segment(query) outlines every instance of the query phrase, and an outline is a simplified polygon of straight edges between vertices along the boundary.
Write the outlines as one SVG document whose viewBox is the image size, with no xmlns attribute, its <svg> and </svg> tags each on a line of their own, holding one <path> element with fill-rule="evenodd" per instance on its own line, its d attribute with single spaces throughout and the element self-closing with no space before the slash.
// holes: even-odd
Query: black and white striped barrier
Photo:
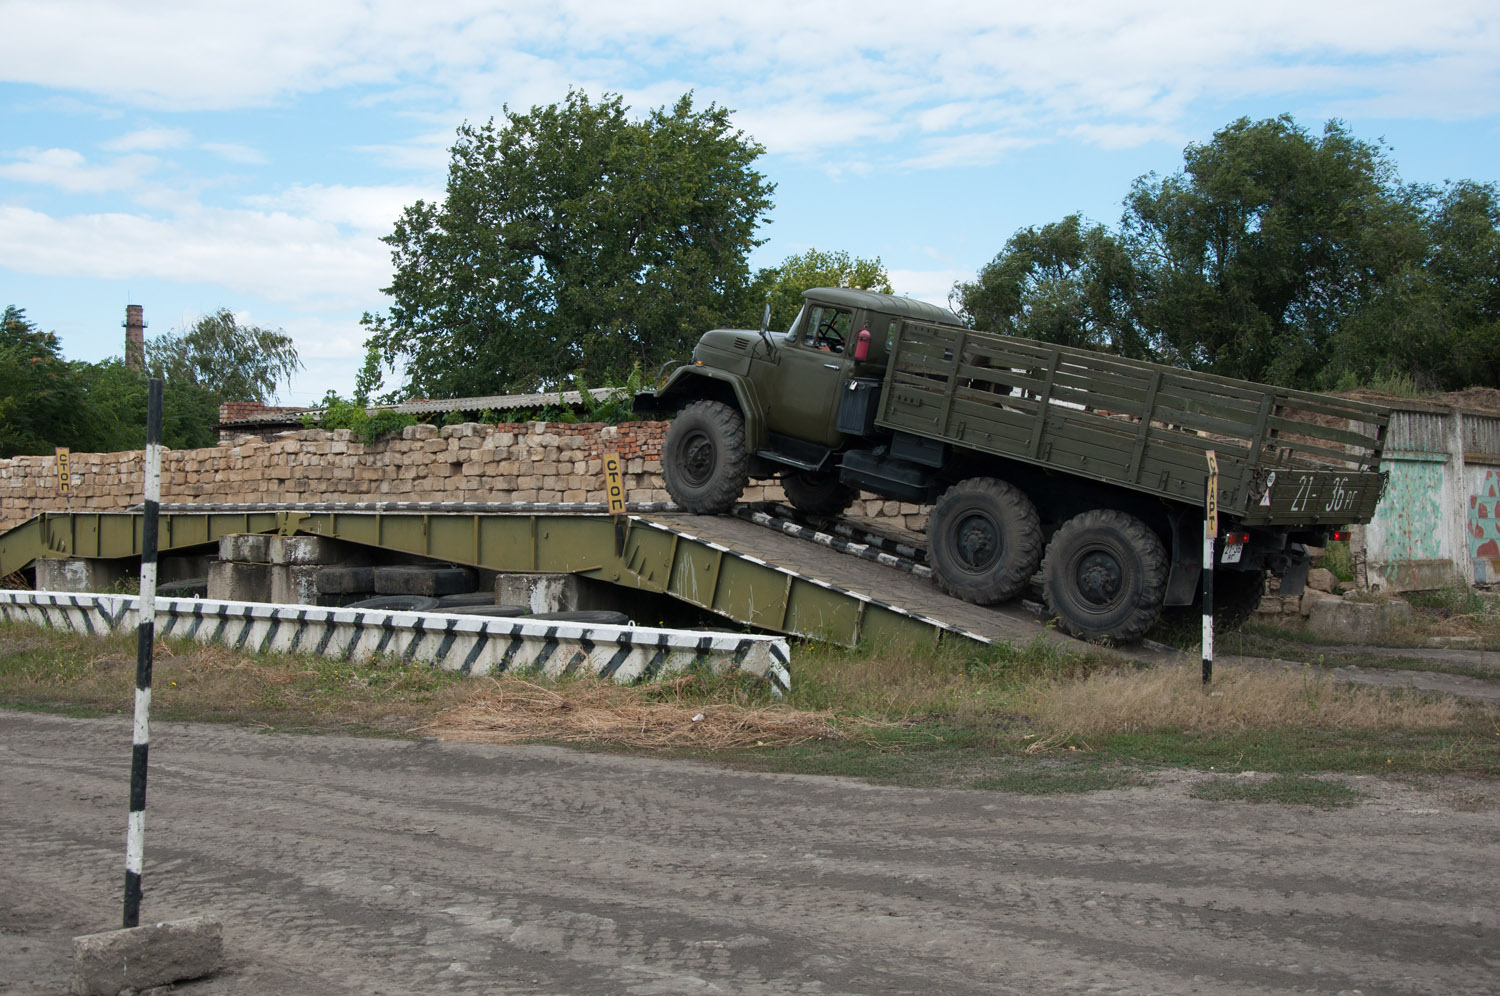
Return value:
<svg viewBox="0 0 1500 996">
<path fill-rule="evenodd" d="M 853 520 L 808 515 L 786 504 L 772 502 L 763 504 L 759 507 L 777 518 L 786 519 L 814 526 L 818 529 L 918 563 L 926 563 L 926 548 L 912 545 L 855 525 Z"/>
<path fill-rule="evenodd" d="M 137 927 L 143 892 L 142 884 L 152 671 L 155 640 L 154 636 L 162 442 L 163 380 L 152 377 L 148 386 L 147 427 L 144 473 L 144 505 L 139 605 L 137 616 L 137 672 L 135 692 L 125 880 L 123 898 L 123 928 Z"/>
<path fill-rule="evenodd" d="M 930 578 L 932 574 L 931 568 L 914 562 L 911 558 L 884 552 L 867 543 L 854 542 L 788 519 L 746 506 L 738 506 L 732 511 L 735 516 L 758 525 L 777 530 L 785 534 L 824 546 L 839 552 L 854 556 L 889 567 L 905 571 L 919 577 Z"/>
<path fill-rule="evenodd" d="M 525 672 L 554 677 L 584 671 L 625 684 L 668 677 L 696 666 L 739 670 L 767 679 L 778 696 L 789 688 L 789 650 L 786 638 L 641 627 L 427 613 L 161 598 L 156 603 L 156 635 L 223 644 L 254 652 L 310 653 L 361 661 L 381 654 L 477 675 Z M 136 625 L 137 599 L 126 596 L 0 590 L 0 618 L 93 634 Z"/>
</svg>

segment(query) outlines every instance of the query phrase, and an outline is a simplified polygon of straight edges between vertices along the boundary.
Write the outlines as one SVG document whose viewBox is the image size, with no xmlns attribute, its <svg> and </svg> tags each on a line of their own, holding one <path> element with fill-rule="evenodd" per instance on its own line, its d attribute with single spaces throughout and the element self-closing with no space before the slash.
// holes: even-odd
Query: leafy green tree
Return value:
<svg viewBox="0 0 1500 996">
<path fill-rule="evenodd" d="M 82 404 L 82 392 L 72 369 L 62 355 L 60 341 L 55 333 L 42 331 L 16 306 L 7 306 L 0 318 L 0 457 L 50 453 L 56 445 L 70 445 L 90 422 Z"/>
<path fill-rule="evenodd" d="M 278 383 L 302 367 L 293 340 L 282 331 L 253 326 L 240 326 L 229 309 L 223 308 L 213 314 L 203 316 L 189 331 L 169 333 L 155 338 L 146 345 L 147 365 L 152 374 L 172 385 L 195 385 L 225 400 L 266 402 L 274 396 Z"/>
<path fill-rule="evenodd" d="M 145 372 L 127 366 L 117 357 L 97 363 L 74 362 L 73 367 L 83 393 L 83 403 L 89 416 L 86 428 L 71 445 L 79 451 L 112 452 L 142 449 L 145 445 L 148 389 L 148 377 Z M 217 441 L 216 425 L 221 397 L 211 389 L 179 379 L 163 385 L 163 445 L 170 449 L 188 449 L 215 445 Z"/>
<path fill-rule="evenodd" d="M 420 201 L 406 208 L 389 237 L 395 271 L 388 314 L 364 316 L 371 344 L 392 367 L 404 360 L 408 394 L 443 397 L 557 387 L 568 371 L 581 371 L 591 382 L 624 377 L 636 363 L 649 370 L 669 358 L 685 356 L 698 334 L 740 312 L 749 278 L 746 260 L 774 187 L 752 166 L 764 149 L 732 125 L 727 108 L 694 109 L 691 94 L 633 121 L 618 95 L 606 95 L 596 104 L 580 91 L 570 91 L 566 101 L 517 113 L 505 108 L 502 121 L 460 128 L 452 153 L 446 195 L 439 205 Z"/>
<path fill-rule="evenodd" d="M 1111 351 L 1136 358 L 1150 357 L 1149 342 L 1133 316 L 1140 276 L 1126 248 L 1102 225 L 1087 226 L 1076 213 L 1056 223 L 1018 231 L 995 259 L 981 270 L 973 282 L 958 284 L 954 289 L 962 313 L 974 327 L 1063 345 Z"/>
<path fill-rule="evenodd" d="M 1243 118 L 1216 133 L 1210 143 L 1187 147 L 1184 170 L 1163 179 L 1152 174 L 1137 180 L 1126 202 L 1122 237 L 1140 273 L 1137 319 L 1159 356 L 1195 369 L 1300 387 L 1318 387 L 1331 360 L 1330 344 L 1340 326 L 1365 304 L 1371 292 L 1423 251 L 1420 207 L 1412 192 L 1401 187 L 1383 146 L 1358 141 L 1336 120 L 1315 137 L 1285 115 L 1255 123 Z"/>
<path fill-rule="evenodd" d="M 1184 169 L 1164 178 L 1150 173 L 1134 183 L 1117 233 L 1074 217 L 1017 233 L 973 281 L 954 288 L 964 312 L 978 327 L 1167 362 L 1190 368 L 1313 390 L 1400 379 L 1432 390 L 1500 382 L 1500 200 L 1494 186 L 1463 181 L 1438 188 L 1402 184 L 1385 146 L 1360 141 L 1334 120 L 1317 136 L 1285 116 L 1256 122 L 1240 119 L 1184 152 Z"/>
<path fill-rule="evenodd" d="M 759 329 L 766 304 L 771 308 L 770 329 L 787 330 L 801 307 L 803 291 L 815 287 L 844 287 L 893 293 L 888 275 L 879 257 L 870 260 L 852 257 L 847 251 L 824 252 L 814 249 L 788 257 L 775 267 L 762 268 L 755 275 L 739 325 Z"/>
</svg>

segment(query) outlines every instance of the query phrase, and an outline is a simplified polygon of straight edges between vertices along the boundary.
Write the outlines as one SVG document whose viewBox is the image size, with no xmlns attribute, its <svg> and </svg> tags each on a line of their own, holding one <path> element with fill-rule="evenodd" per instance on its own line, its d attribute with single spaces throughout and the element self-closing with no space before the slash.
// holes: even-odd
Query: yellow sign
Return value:
<svg viewBox="0 0 1500 996">
<path fill-rule="evenodd" d="M 1207 450 L 1206 454 L 1209 470 L 1208 479 L 1206 487 L 1206 517 L 1209 537 L 1216 537 L 1218 530 L 1217 526 L 1218 508 L 1218 469 L 1215 450 Z"/>
<path fill-rule="evenodd" d="M 55 452 L 57 467 L 59 493 L 68 494 L 70 490 L 71 475 L 69 466 L 70 450 L 66 447 L 56 447 Z"/>
<path fill-rule="evenodd" d="M 606 482 L 606 494 L 609 513 L 617 515 L 625 513 L 625 500 L 619 455 L 615 453 L 605 453 L 603 459 Z"/>
</svg>

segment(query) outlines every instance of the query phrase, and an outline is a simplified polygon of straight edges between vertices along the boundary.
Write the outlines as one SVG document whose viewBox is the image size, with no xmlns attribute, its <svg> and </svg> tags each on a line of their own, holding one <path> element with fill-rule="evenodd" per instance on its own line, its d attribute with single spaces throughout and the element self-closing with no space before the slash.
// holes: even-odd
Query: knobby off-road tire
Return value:
<svg viewBox="0 0 1500 996">
<path fill-rule="evenodd" d="M 949 488 L 938 501 L 928 522 L 929 556 L 938 586 L 956 597 L 978 604 L 993 604 L 1006 601 L 1021 593 L 1036 570 L 1043 550 L 1041 523 L 1033 503 L 1018 489 L 1005 481 L 991 478 L 970 478 Z"/>
<path fill-rule="evenodd" d="M 781 485 L 789 503 L 796 509 L 809 515 L 828 516 L 838 516 L 848 509 L 858 495 L 857 488 L 841 483 L 836 472 L 813 472 L 801 470 L 788 470 L 781 474 Z"/>
<path fill-rule="evenodd" d="M 1071 518 L 1060 528 L 1049 543 L 1042 566 L 1044 602 L 1064 633 L 1086 640 L 1106 640 L 1121 644 L 1139 641 L 1157 621 L 1161 614 L 1169 567 L 1167 552 L 1161 538 L 1137 517 L 1117 510 L 1093 510 Z"/>
<path fill-rule="evenodd" d="M 687 511 L 702 514 L 717 514 L 729 510 L 738 500 L 748 482 L 748 456 L 743 419 L 738 411 L 726 404 L 714 401 L 696 401 L 688 405 L 672 422 L 667 434 L 662 459 L 666 488 L 677 505 Z"/>
</svg>

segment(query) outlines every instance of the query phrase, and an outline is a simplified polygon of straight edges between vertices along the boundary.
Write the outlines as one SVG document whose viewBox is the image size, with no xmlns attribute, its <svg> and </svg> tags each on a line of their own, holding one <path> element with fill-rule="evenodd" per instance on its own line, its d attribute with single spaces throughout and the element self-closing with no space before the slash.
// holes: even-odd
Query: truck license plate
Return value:
<svg viewBox="0 0 1500 996">
<path fill-rule="evenodd" d="M 1240 562 L 1244 546 L 1244 544 L 1238 543 L 1231 543 L 1225 545 L 1220 563 L 1228 564 L 1232 564 Z"/>
</svg>

